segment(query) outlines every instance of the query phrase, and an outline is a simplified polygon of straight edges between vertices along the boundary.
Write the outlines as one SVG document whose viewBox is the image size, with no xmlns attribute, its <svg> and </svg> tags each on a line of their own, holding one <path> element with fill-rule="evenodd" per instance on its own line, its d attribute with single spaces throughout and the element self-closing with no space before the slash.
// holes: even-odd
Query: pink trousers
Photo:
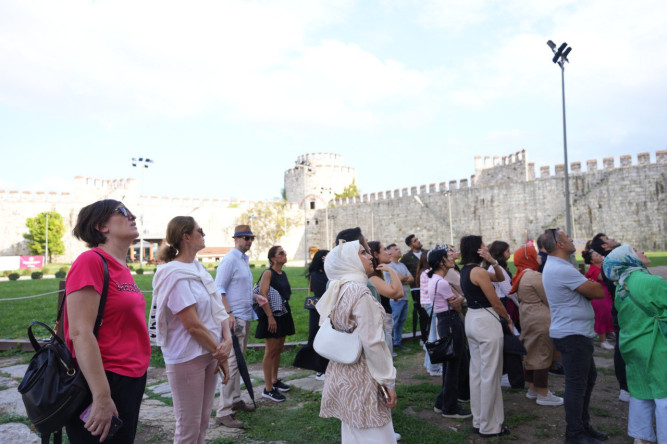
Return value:
<svg viewBox="0 0 667 444">
<path fill-rule="evenodd" d="M 217 367 L 217 360 L 213 359 L 210 354 L 205 354 L 184 363 L 166 364 L 166 371 L 173 398 L 173 405 L 176 424 L 174 443 L 204 443 L 213 405 L 215 390 L 218 382 Z"/>
</svg>

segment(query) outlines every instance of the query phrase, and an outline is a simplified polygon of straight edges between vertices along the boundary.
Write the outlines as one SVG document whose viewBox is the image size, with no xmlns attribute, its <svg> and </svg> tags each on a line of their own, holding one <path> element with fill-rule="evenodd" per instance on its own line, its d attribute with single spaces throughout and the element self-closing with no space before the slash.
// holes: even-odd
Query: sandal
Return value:
<svg viewBox="0 0 667 444">
<path fill-rule="evenodd" d="M 479 436 L 483 438 L 488 438 L 501 436 L 508 435 L 511 433 L 509 428 L 507 426 L 503 425 L 501 427 L 501 431 L 498 433 L 489 434 L 485 434 L 480 432 L 478 432 Z"/>
</svg>

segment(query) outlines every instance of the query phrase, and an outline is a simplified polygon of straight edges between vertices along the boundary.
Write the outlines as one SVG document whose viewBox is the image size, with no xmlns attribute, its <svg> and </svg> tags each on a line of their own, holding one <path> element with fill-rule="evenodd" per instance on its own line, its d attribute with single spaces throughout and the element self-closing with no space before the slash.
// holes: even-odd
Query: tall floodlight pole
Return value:
<svg viewBox="0 0 667 444">
<path fill-rule="evenodd" d="M 143 263 L 144 249 L 143 245 L 144 231 L 144 209 L 143 204 L 142 195 L 144 191 L 145 177 L 145 171 L 149 166 L 150 164 L 154 163 L 154 160 L 147 158 L 140 157 L 138 158 L 132 158 L 132 166 L 135 167 L 141 168 L 142 173 L 141 182 L 141 191 L 139 196 L 141 213 L 140 218 L 140 231 L 139 229 L 140 237 L 140 267 L 143 267 Z"/>
<path fill-rule="evenodd" d="M 552 61 L 560 66 L 561 70 L 562 102 L 563 126 L 564 157 L 565 185 L 565 191 L 566 225 L 567 234 L 572 237 L 571 207 L 570 203 L 569 180 L 569 168 L 567 152 L 566 121 L 565 95 L 564 90 L 564 66 L 565 62 L 569 63 L 568 56 L 572 49 L 573 48 L 567 46 L 567 43 L 563 43 L 556 50 L 556 45 L 550 40 L 546 43 L 551 49 L 554 54 Z"/>
</svg>

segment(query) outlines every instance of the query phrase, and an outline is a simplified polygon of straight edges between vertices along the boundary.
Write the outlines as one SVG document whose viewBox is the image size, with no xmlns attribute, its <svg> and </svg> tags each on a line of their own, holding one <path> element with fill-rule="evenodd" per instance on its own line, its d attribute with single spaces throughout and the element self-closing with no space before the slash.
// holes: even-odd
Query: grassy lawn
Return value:
<svg viewBox="0 0 667 444">
<path fill-rule="evenodd" d="M 4 315 L 0 319 L 0 338 L 14 339 L 21 338 L 28 338 L 26 330 L 29 323 L 34 320 L 40 320 L 52 326 L 55 322 L 57 306 L 57 293 L 37 298 L 12 301 L 0 301 L 0 309 Z M 54 279 L 6 281 L 0 283 L 0 299 L 7 299 L 39 294 L 58 290 L 59 281 Z M 307 290 L 293 290 L 292 297 L 290 303 L 295 324 L 296 334 L 286 340 L 291 341 L 306 341 L 308 332 L 308 311 L 302 308 Z M 291 267 L 285 269 L 293 289 L 300 288 L 307 288 L 307 281 L 304 267 Z M 145 275 L 135 275 L 135 281 L 142 291 L 148 291 L 145 295 L 147 303 L 146 317 L 150 307 L 153 274 Z M 667 265 L 667 252 L 652 252 L 647 254 L 652 261 L 651 266 Z M 405 332 L 412 332 L 412 309 L 410 309 L 404 328 Z M 264 269 L 259 265 L 251 269 L 256 282 Z M 511 272 L 516 272 L 511 257 L 509 264 Z M 250 343 L 262 342 L 251 337 Z M 57 269 L 64 264 L 53 264 Z M 576 256 L 578 260 L 583 263 L 580 256 Z M 216 271 L 211 271 L 213 276 Z"/>
</svg>

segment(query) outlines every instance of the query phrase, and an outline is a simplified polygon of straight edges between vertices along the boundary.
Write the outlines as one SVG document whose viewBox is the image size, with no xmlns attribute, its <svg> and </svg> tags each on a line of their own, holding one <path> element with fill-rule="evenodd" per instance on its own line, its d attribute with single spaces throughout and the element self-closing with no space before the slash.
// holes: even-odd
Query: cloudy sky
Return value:
<svg viewBox="0 0 667 444">
<path fill-rule="evenodd" d="M 667 149 L 667 5 L 664 1 L 554 0 L 549 2 L 472 0 L 193 1 L 2 1 L 0 5 L 0 146 L 2 157 L 0 189 L 37 190 L 65 190 L 75 175 L 110 179 L 140 176 L 129 160 L 141 156 L 156 159 L 146 174 L 146 194 L 220 198 L 268 199 L 279 196 L 284 173 L 303 152 L 335 152 L 343 155 L 347 164 L 357 169 L 362 193 L 465 178 L 474 173 L 474 155 L 506 155 L 525 148 L 536 166 L 562 163 L 562 129 L 560 72 L 545 41 L 567 42 L 573 49 L 565 69 L 569 159 L 579 161 L 619 155 L 649 152 L 654 162 L 655 151 Z"/>
</svg>

